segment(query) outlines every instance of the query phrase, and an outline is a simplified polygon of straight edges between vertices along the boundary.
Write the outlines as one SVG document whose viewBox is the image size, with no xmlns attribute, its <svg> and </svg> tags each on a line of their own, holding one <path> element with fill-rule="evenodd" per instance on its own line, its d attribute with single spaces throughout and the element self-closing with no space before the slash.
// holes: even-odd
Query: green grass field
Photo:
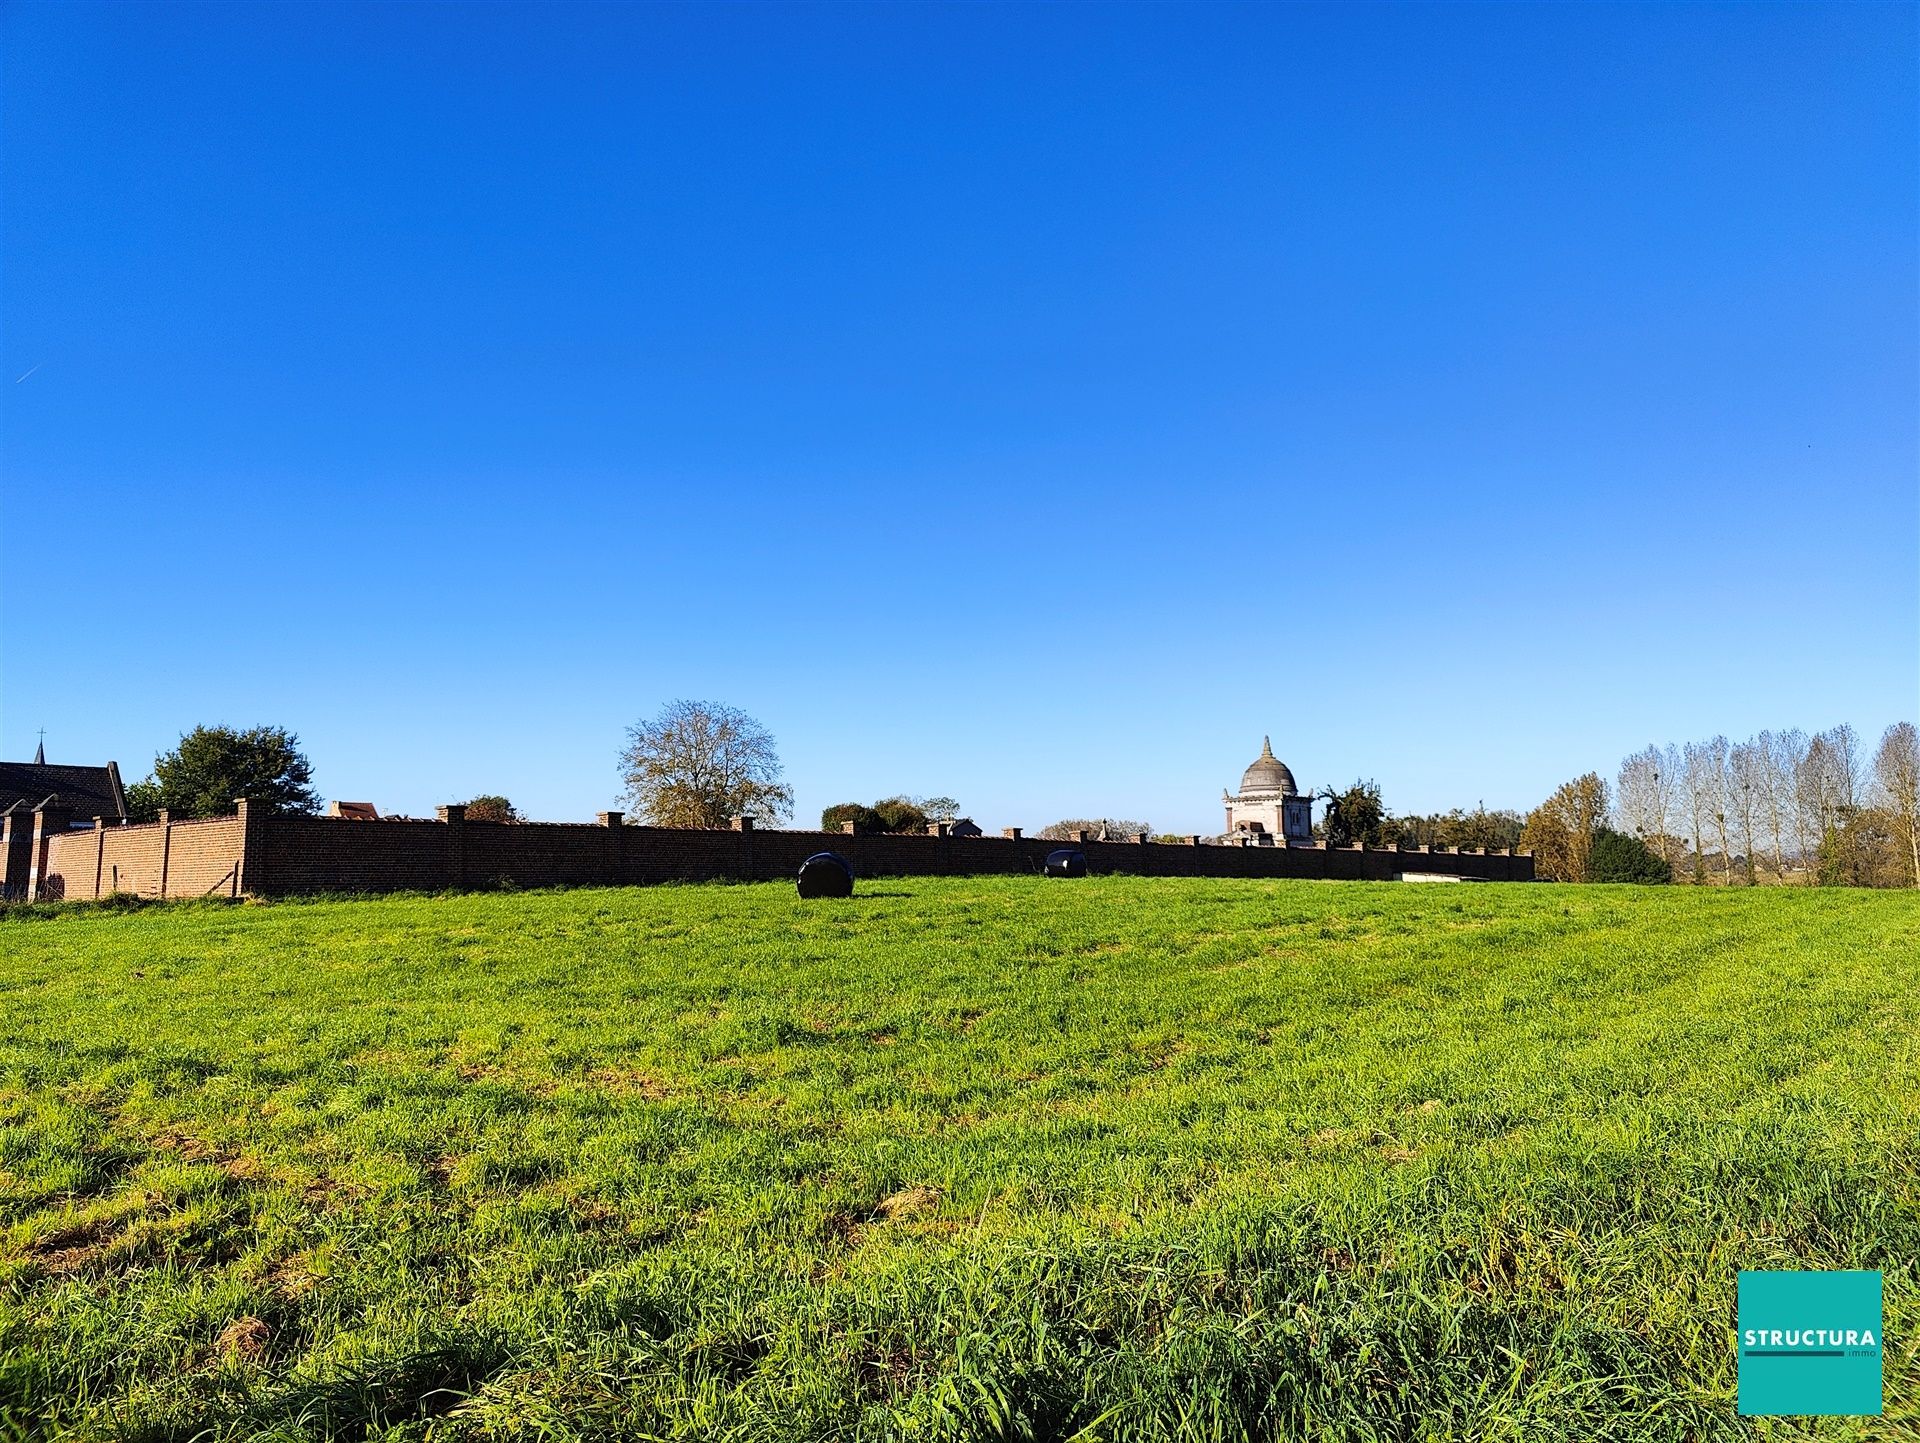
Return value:
<svg viewBox="0 0 1920 1443">
<path fill-rule="evenodd" d="M 869 883 L 852 902 L 801 904 L 786 885 L 720 886 L 65 912 L 0 920 L 0 1436 L 137 1438 L 1642 1439 L 1911 1436 L 1919 1385 L 1915 1260 L 1920 1248 L 1920 899 L 1897 893 L 993 878 Z M 1733 1293 L 1739 1267 L 1880 1267 L 1887 1275 L 1886 1419 L 1741 1421 L 1734 1415 Z"/>
</svg>

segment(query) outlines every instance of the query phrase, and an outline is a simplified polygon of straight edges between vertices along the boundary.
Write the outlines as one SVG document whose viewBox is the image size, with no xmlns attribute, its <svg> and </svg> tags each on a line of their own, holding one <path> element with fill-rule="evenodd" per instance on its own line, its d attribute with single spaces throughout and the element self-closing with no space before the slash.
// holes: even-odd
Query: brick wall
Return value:
<svg viewBox="0 0 1920 1443">
<path fill-rule="evenodd" d="M 82 900 L 121 892 L 153 897 L 238 896 L 245 888 L 240 866 L 244 833 L 243 818 L 234 817 L 126 826 L 57 831 L 45 837 L 38 895 L 42 899 Z"/>
<path fill-rule="evenodd" d="M 615 813 L 602 824 L 467 822 L 460 807 L 448 807 L 439 821 L 365 821 L 242 813 L 231 818 L 49 833 L 45 841 L 38 896 L 80 899 L 121 891 L 148 896 L 291 895 L 331 891 L 433 890 L 500 885 L 581 885 L 790 878 L 807 855 L 829 849 L 849 857 L 859 877 L 1036 873 L 1059 843 L 1019 836 L 875 835 L 798 831 L 664 829 L 620 824 Z M 1441 849 L 1224 847 L 1175 842 L 1079 842 L 1092 871 L 1181 876 L 1386 880 L 1411 872 L 1504 881 L 1531 881 L 1532 854 Z"/>
</svg>

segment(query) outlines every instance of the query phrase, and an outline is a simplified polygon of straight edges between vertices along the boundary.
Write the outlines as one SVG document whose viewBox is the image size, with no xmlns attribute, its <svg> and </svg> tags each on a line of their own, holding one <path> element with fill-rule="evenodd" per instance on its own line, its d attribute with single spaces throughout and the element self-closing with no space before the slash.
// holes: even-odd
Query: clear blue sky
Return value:
<svg viewBox="0 0 1920 1443">
<path fill-rule="evenodd" d="M 1378 778 L 1395 809 L 1532 804 L 1557 782 L 1653 740 L 1913 718 L 1920 684 L 1920 516 L 1916 516 L 1916 10 L 1913 6 L 577 7 L 13 5 L 5 7 L 0 755 L 119 761 L 131 777 L 195 722 L 280 723 L 303 737 L 323 793 L 406 811 L 497 790 L 540 817 L 582 818 L 612 802 L 623 727 L 675 696 L 736 703 L 775 732 L 801 809 L 900 791 L 953 794 L 988 827 L 1103 813 L 1204 830 L 1266 732 L 1304 784 Z"/>
</svg>

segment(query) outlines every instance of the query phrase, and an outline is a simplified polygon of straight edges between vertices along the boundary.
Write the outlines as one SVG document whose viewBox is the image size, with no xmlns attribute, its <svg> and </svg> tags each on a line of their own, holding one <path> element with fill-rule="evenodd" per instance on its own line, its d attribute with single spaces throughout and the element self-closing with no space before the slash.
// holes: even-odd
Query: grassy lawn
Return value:
<svg viewBox="0 0 1920 1443">
<path fill-rule="evenodd" d="M 1897 1436 L 1920 1425 L 1915 1262 L 1920 1246 L 1920 899 L 1898 893 L 994 878 L 870 883 L 852 902 L 800 904 L 789 886 L 716 886 L 59 913 L 0 925 L 0 1435 L 155 1438 L 1650 1439 Z M 1734 1417 L 1733 1294 L 1739 1267 L 1877 1267 L 1887 1272 L 1887 1419 L 1747 1422 Z"/>
</svg>

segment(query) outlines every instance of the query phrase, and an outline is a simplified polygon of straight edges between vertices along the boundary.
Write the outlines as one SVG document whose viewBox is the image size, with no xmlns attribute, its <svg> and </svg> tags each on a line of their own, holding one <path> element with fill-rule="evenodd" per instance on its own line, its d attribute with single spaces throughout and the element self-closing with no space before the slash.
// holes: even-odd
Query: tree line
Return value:
<svg viewBox="0 0 1920 1443">
<path fill-rule="evenodd" d="M 1505 808 L 1394 816 L 1371 779 L 1316 793 L 1324 808 L 1314 834 L 1332 845 L 1530 848 L 1542 879 L 1573 881 L 1674 881 L 1726 885 L 1920 886 L 1920 732 L 1902 721 L 1887 728 L 1871 754 L 1847 724 L 1809 735 L 1799 730 L 1766 731 L 1739 743 L 1720 735 L 1700 742 L 1648 746 L 1623 760 L 1612 785 L 1593 771 L 1567 782 L 1525 816 Z M 619 763 L 627 801 L 638 820 L 669 827 L 723 827 L 741 813 L 779 824 L 794 804 L 771 734 L 736 707 L 678 700 L 630 729 Z M 312 813 L 319 805 L 310 763 L 286 728 L 201 726 L 156 757 L 151 775 L 125 789 L 131 818 L 222 816 L 242 797 L 272 810 Z M 954 798 L 895 795 L 870 804 L 846 802 L 824 810 L 821 825 L 832 831 L 848 820 L 875 832 L 918 832 L 959 815 Z M 1127 838 L 1156 829 L 1132 820 L 1066 819 L 1040 831 L 1041 837 L 1070 838 L 1080 832 Z M 487 793 L 468 802 L 469 819 L 515 823 L 521 815 L 506 797 Z"/>
<path fill-rule="evenodd" d="M 1809 736 L 1800 730 L 1766 731 L 1739 743 L 1720 735 L 1700 742 L 1648 746 L 1623 760 L 1612 788 L 1594 772 L 1563 785 L 1526 819 L 1526 844 L 1534 848 L 1539 875 L 1559 880 L 1592 880 L 1595 848 L 1603 833 L 1631 839 L 1666 867 L 1676 881 L 1722 885 L 1920 886 L 1920 734 L 1910 722 L 1889 725 L 1870 756 L 1853 728 L 1843 724 Z"/>
</svg>

